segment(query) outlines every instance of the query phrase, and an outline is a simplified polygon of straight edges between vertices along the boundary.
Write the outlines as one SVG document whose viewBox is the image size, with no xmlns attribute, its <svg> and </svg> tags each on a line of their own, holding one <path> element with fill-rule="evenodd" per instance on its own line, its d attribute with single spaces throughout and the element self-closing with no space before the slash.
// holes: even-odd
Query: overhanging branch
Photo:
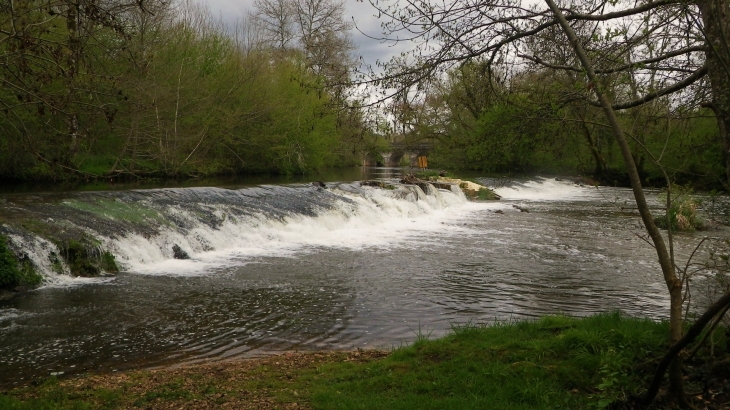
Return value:
<svg viewBox="0 0 730 410">
<path fill-rule="evenodd" d="M 636 68 L 644 65 L 659 62 L 674 57 L 680 56 L 688 53 L 695 52 L 705 51 L 707 47 L 701 46 L 694 46 L 671 52 L 652 58 L 638 61 L 613 68 L 595 70 L 596 74 L 609 74 L 627 70 L 632 68 Z M 582 68 L 573 66 L 559 65 L 551 64 L 542 60 L 537 56 L 530 56 L 523 54 L 517 54 L 517 56 L 539 64 L 545 67 L 555 69 L 567 71 L 582 72 Z"/>
<path fill-rule="evenodd" d="M 682 81 L 677 82 L 670 86 L 651 93 L 646 94 L 644 97 L 624 103 L 611 105 L 614 110 L 619 110 L 631 108 L 644 104 L 662 96 L 670 94 L 680 90 L 689 86 L 706 75 L 708 71 L 707 65 L 704 65 Z M 600 103 L 596 101 L 589 101 L 590 104 L 597 107 L 601 107 Z"/>
</svg>

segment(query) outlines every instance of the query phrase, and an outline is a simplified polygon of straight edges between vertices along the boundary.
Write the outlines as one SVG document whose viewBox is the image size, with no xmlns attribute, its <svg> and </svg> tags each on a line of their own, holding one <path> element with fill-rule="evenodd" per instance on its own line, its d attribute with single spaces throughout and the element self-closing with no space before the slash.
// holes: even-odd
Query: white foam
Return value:
<svg viewBox="0 0 730 410">
<path fill-rule="evenodd" d="M 536 180 L 531 180 L 512 186 L 495 188 L 494 191 L 505 200 L 553 201 L 567 200 L 576 201 L 583 201 L 594 200 L 598 194 L 596 188 L 579 185 L 570 181 L 541 178 Z"/>
<path fill-rule="evenodd" d="M 410 193 L 366 188 L 359 194 L 336 191 L 343 199 L 330 209 L 321 211 L 316 217 L 297 215 L 289 216 L 279 220 L 260 215 L 245 217 L 229 216 L 222 225 L 214 229 L 197 221 L 194 216 L 177 209 L 175 214 L 195 226 L 186 236 L 171 228 L 153 237 L 132 234 L 121 238 L 104 239 L 104 247 L 112 252 L 123 267 L 130 272 L 154 275 L 200 275 L 215 272 L 233 264 L 237 265 L 268 256 L 287 257 L 324 248 L 341 248 L 355 250 L 369 248 L 392 248 L 402 246 L 411 246 L 428 232 L 439 231 L 463 232 L 465 228 L 450 222 L 467 218 L 478 210 L 504 208 L 501 204 L 468 202 L 461 191 L 453 192 L 442 190 L 426 195 L 417 187 Z M 192 258 L 188 260 L 172 260 L 172 247 L 176 243 Z M 222 206 L 218 211 L 226 213 Z"/>
<path fill-rule="evenodd" d="M 305 252 L 315 252 L 324 248 L 336 248 L 356 250 L 374 248 L 390 249 L 402 247 L 427 246 L 429 233 L 437 232 L 441 235 L 463 235 L 472 233 L 462 222 L 467 221 L 476 213 L 488 209 L 510 209 L 507 204 L 488 202 L 469 202 L 460 189 L 448 190 L 429 189 L 429 196 L 416 186 L 391 190 L 364 187 L 353 192 L 332 188 L 332 193 L 340 197 L 332 206 L 323 207 L 313 216 L 294 214 L 281 218 L 272 218 L 262 213 L 244 216 L 230 210 L 227 205 L 204 205 L 207 211 L 224 221 L 215 228 L 203 223 L 195 213 L 176 206 L 165 208 L 164 213 L 181 222 L 185 229 L 173 224 L 161 227 L 156 234 L 129 232 L 106 236 L 92 230 L 86 230 L 90 236 L 101 242 L 101 248 L 112 252 L 122 270 L 132 273 L 156 275 L 194 276 L 212 274 L 258 260 L 263 257 L 292 257 Z M 70 276 L 68 267 L 60 257 L 55 267 L 51 261 L 53 254 L 60 255 L 56 245 L 42 238 L 22 235 L 9 235 L 11 242 L 28 254 L 33 263 L 44 276 L 43 287 L 60 287 L 109 282 L 114 278 L 83 278 Z M 173 245 L 179 246 L 191 259 L 179 260 L 173 258 Z"/>
<path fill-rule="evenodd" d="M 92 283 L 102 283 L 111 281 L 113 278 L 106 277 L 88 278 L 71 276 L 70 271 L 67 265 L 60 256 L 59 250 L 55 244 L 45 239 L 35 236 L 24 236 L 16 234 L 9 234 L 8 237 L 13 244 L 24 252 L 30 260 L 36 270 L 42 275 L 43 279 L 40 289 L 47 287 L 64 287 L 75 286 Z M 55 253 L 56 257 L 57 265 L 53 266 L 51 255 Z"/>
</svg>

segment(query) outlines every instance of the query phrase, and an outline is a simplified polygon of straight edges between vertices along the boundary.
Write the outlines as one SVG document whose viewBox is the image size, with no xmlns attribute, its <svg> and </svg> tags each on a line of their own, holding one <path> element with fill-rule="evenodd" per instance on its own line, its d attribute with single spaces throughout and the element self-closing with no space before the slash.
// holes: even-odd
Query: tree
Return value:
<svg viewBox="0 0 730 410">
<path fill-rule="evenodd" d="M 124 17 L 129 11 L 138 9 L 141 3 L 133 0 L 102 1 L 98 0 L 5 1 L 0 6 L 0 100 L 4 116 L 0 122 L 3 132 L 14 141 L 6 142 L 17 150 L 22 146 L 42 166 L 78 171 L 78 166 L 73 160 L 95 143 L 90 130 L 102 123 L 112 123 L 116 114 L 114 102 L 119 98 L 114 82 L 116 74 L 112 62 L 122 54 L 119 46 L 126 35 L 127 26 Z"/>
<path fill-rule="evenodd" d="M 432 110 L 441 123 L 433 124 L 433 120 L 426 122 L 439 136 L 434 162 L 441 160 L 448 162 L 448 166 L 502 172 L 532 172 L 539 170 L 552 172 L 583 167 L 593 158 L 599 156 L 597 178 L 607 166 L 601 155 L 599 144 L 602 130 L 585 123 L 592 120 L 595 109 L 583 103 L 571 101 L 570 94 L 575 82 L 567 76 L 543 69 L 527 72 L 502 80 L 504 76 L 493 72 L 486 62 L 471 61 L 448 73 L 448 78 L 426 97 L 425 103 L 441 103 L 441 108 Z"/>
<path fill-rule="evenodd" d="M 606 89 L 611 89 L 615 109 L 622 110 L 638 106 L 662 97 L 674 99 L 673 105 L 684 99 L 695 105 L 702 103 L 717 105 L 709 102 L 724 92 L 719 90 L 709 94 L 706 79 L 711 64 L 705 55 L 715 49 L 716 61 L 727 61 L 728 55 L 722 33 L 701 28 L 701 7 L 678 0 L 667 0 L 637 3 L 593 1 L 579 1 L 565 8 L 567 16 L 580 38 L 586 43 L 589 54 L 596 57 L 596 69 Z M 558 27 L 550 11 L 535 6 L 526 8 L 505 0 L 491 1 L 483 0 L 474 2 L 461 1 L 448 5 L 431 5 L 429 1 L 417 1 L 404 8 L 394 5 L 380 8 L 380 12 L 392 19 L 386 24 L 384 41 L 414 41 L 420 46 L 413 52 L 381 64 L 383 74 L 364 73 L 361 80 L 383 86 L 382 89 L 406 92 L 456 66 L 476 58 L 485 59 L 493 65 L 508 59 L 512 67 L 533 63 L 550 69 L 581 74 L 583 69 L 571 53 L 557 52 L 566 49 L 565 43 L 555 41 Z M 594 84 L 584 84 L 583 90 L 574 96 L 585 101 Z M 710 49 L 705 34 L 714 35 L 719 45 Z M 711 0 L 720 8 L 727 7 L 726 2 Z M 586 101 L 599 108 L 599 103 L 594 99 Z M 723 67 L 717 74 L 727 77 Z M 728 29 L 726 22 L 719 25 Z"/>
<path fill-rule="evenodd" d="M 255 0 L 254 3 L 255 12 L 251 15 L 261 31 L 264 40 L 269 47 L 281 50 L 286 50 L 290 47 L 295 37 L 293 5 L 290 0 Z"/>
<path fill-rule="evenodd" d="M 351 75 L 355 62 L 351 55 L 354 46 L 349 31 L 353 25 L 345 19 L 345 4 L 343 0 L 256 0 L 254 4 L 255 10 L 252 15 L 262 35 L 264 45 L 274 50 L 279 59 L 297 62 L 302 55 L 306 69 L 317 78 L 317 81 L 307 81 L 305 85 L 318 95 L 326 99 L 332 112 L 336 113 L 337 130 L 342 136 L 342 143 L 339 151 L 345 157 L 351 157 L 354 152 L 364 149 L 366 144 L 358 148 L 349 145 L 364 141 L 365 126 L 362 116 L 360 100 L 353 95 L 354 91 L 351 86 Z"/>
<path fill-rule="evenodd" d="M 492 64 L 508 61 L 512 64 L 531 62 L 553 70 L 577 73 L 584 83 L 580 98 L 602 109 L 615 140 L 619 145 L 642 221 L 655 249 L 670 297 L 670 343 L 678 347 L 684 339 L 683 324 L 682 280 L 675 265 L 670 229 L 667 243 L 657 227 L 648 208 L 633 154 L 615 111 L 633 108 L 661 98 L 668 99 L 670 105 L 688 101 L 705 104 L 714 110 L 720 135 L 728 148 L 728 116 L 730 111 L 730 50 L 727 40 L 730 36 L 730 2 L 722 0 L 653 0 L 636 2 L 591 0 L 557 4 L 552 0 L 545 0 L 546 6 L 524 6 L 514 0 L 459 0 L 447 3 L 432 3 L 426 0 L 416 0 L 402 7 L 396 4 L 384 8 L 370 2 L 391 20 L 385 24 L 385 41 L 411 40 L 418 44 L 413 52 L 382 64 L 382 74 L 369 73 L 362 80 L 380 86 L 389 93 L 409 94 L 424 89 L 424 84 L 452 67 L 481 57 Z M 670 374 L 672 390 L 684 405 L 681 360 L 673 357 Z M 551 51 L 568 43 L 572 51 L 566 64 L 555 59 Z M 730 297 L 723 297 L 720 302 L 729 303 Z"/>
<path fill-rule="evenodd" d="M 347 82 L 352 61 L 350 53 L 354 48 L 349 33 L 351 24 L 344 19 L 345 8 L 343 0 L 256 0 L 254 4 L 255 10 L 253 17 L 261 30 L 265 43 L 271 47 L 283 51 L 297 48 L 303 52 L 308 66 L 313 72 L 326 78 L 328 85 Z"/>
</svg>

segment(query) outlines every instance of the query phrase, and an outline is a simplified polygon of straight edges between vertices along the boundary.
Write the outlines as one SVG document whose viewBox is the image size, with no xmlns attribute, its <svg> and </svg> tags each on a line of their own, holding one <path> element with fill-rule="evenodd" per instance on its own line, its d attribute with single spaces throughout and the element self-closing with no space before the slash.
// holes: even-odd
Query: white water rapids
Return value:
<svg viewBox="0 0 730 410">
<path fill-rule="evenodd" d="M 64 220 L 65 224 L 77 223 L 83 231 L 100 243 L 101 248 L 110 251 L 124 271 L 141 274 L 187 276 L 208 274 L 258 258 L 273 256 L 284 257 L 328 247 L 345 249 L 388 248 L 407 246 L 409 240 L 437 231 L 461 230 L 448 222 L 466 217 L 477 209 L 501 209 L 502 203 L 470 203 L 460 190 L 431 189 L 428 196 L 417 186 L 403 187 L 393 190 L 358 186 L 354 184 L 333 185 L 327 192 L 332 197 L 326 206 L 316 207 L 314 213 L 285 212 L 272 215 L 271 209 L 261 209 L 244 213 L 230 211 L 241 206 L 235 203 L 216 203 L 215 196 L 231 194 L 225 190 L 210 188 L 197 189 L 204 200 L 182 207 L 177 204 L 157 203 L 153 195 L 131 205 L 154 210 L 163 221 L 154 231 L 127 229 L 102 233 L 91 224 Z M 16 247 L 24 250 L 43 277 L 45 286 L 65 286 L 98 282 L 109 282 L 109 278 L 75 278 L 70 276 L 68 267 L 60 260 L 60 271 L 52 267 L 50 255 L 61 253 L 55 244 L 37 236 L 10 233 L 9 237 Z M 308 195 L 312 191 L 308 185 L 283 192 L 285 196 Z M 174 259 L 172 248 L 177 244 L 191 259 Z M 114 222 L 124 223 L 118 218 L 102 209 L 98 213 Z M 272 196 L 273 209 L 277 212 L 276 195 L 282 191 L 274 189 L 267 195 Z M 200 214 L 212 215 L 216 224 L 206 223 Z M 61 207 L 69 202 L 61 201 Z"/>
</svg>

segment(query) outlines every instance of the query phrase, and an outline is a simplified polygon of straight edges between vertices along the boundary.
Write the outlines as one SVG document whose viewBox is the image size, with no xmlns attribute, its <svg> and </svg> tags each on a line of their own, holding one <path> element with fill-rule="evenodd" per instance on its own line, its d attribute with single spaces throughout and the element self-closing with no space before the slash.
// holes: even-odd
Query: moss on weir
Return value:
<svg viewBox="0 0 730 410">
<path fill-rule="evenodd" d="M 8 223 L 10 232 L 14 232 L 23 237 L 27 235 L 34 236 L 52 243 L 57 247 L 59 251 L 52 251 L 47 254 L 50 270 L 56 274 L 70 274 L 74 276 L 91 277 L 119 272 L 119 267 L 113 254 L 103 248 L 102 243 L 79 228 L 66 226 L 63 220 L 56 222 L 50 219 L 46 220 L 36 219 L 26 217 Z M 9 289 L 21 289 L 40 284 L 43 278 L 37 268 L 25 254 L 33 250 L 17 249 L 18 255 L 14 254 L 8 247 L 9 241 L 8 237 L 1 237 L 0 252 L 0 288 Z"/>
<path fill-rule="evenodd" d="M 491 190 L 485 187 L 486 188 L 480 188 L 477 194 L 477 195 L 476 199 L 481 200 L 499 200 L 500 198 L 498 195 Z"/>
<path fill-rule="evenodd" d="M 114 257 L 110 252 L 102 250 L 98 243 L 92 238 L 85 237 L 78 239 L 73 239 L 57 243 L 58 248 L 60 249 L 61 255 L 67 263 L 72 275 L 76 276 L 89 277 L 98 276 L 103 273 L 115 273 L 119 271 L 118 266 Z"/>
<path fill-rule="evenodd" d="M 41 283 L 42 277 L 35 270 L 29 260 L 25 259 L 20 260 L 7 245 L 7 238 L 0 234 L 0 289 L 11 289 L 20 286 L 36 286 Z"/>
<path fill-rule="evenodd" d="M 137 203 L 133 204 L 126 203 L 118 200 L 108 199 L 97 199 L 89 202 L 74 200 L 65 201 L 63 204 L 74 209 L 94 214 L 107 219 L 121 221 L 125 221 L 136 224 L 147 224 L 151 222 L 162 224 L 166 223 L 163 216 L 156 210 Z"/>
</svg>

